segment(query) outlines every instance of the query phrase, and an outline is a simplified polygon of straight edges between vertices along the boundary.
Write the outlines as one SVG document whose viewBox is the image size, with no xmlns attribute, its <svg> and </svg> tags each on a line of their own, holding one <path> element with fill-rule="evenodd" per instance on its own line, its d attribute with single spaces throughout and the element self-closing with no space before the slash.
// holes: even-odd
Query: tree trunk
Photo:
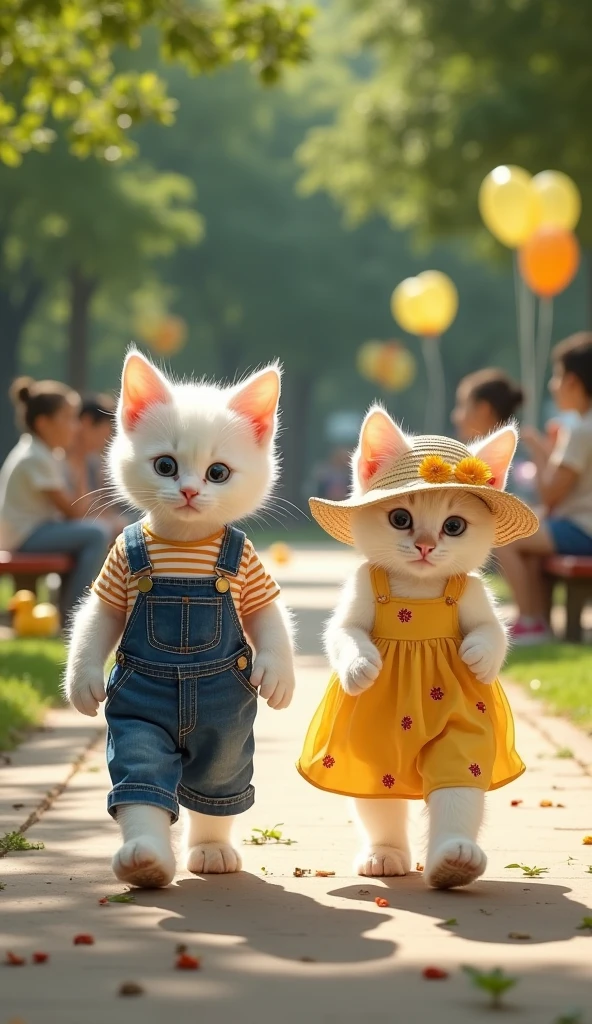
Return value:
<svg viewBox="0 0 592 1024">
<path fill-rule="evenodd" d="M 0 400 L 0 464 L 16 442 L 17 432 L 14 410 L 12 404 L 8 399 L 7 392 L 19 369 L 18 360 L 18 350 L 23 329 L 31 316 L 42 292 L 43 286 L 39 280 L 34 280 L 29 283 L 19 302 L 15 302 L 7 291 L 0 289 L 0 379 L 1 383 Z"/>
<path fill-rule="evenodd" d="M 88 387 L 88 359 L 90 316 L 90 310 L 92 299 L 97 287 L 97 280 L 86 276 L 80 267 L 74 267 L 70 273 L 70 315 L 68 327 L 69 348 L 68 353 L 68 382 L 75 390 L 82 392 Z"/>
<path fill-rule="evenodd" d="M 307 457 L 309 416 L 313 394 L 314 375 L 308 372 L 291 370 L 286 374 L 281 403 L 282 432 L 280 439 L 283 459 L 282 464 L 281 485 L 278 493 L 306 512 L 306 497 L 303 492 Z"/>
</svg>

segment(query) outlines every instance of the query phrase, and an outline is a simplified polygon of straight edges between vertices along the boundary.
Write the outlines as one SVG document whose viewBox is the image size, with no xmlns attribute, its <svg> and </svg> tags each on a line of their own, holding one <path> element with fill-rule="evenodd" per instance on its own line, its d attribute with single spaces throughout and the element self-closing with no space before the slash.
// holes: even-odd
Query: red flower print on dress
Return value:
<svg viewBox="0 0 592 1024">
<path fill-rule="evenodd" d="M 436 701 L 442 700 L 444 696 L 444 691 L 439 687 L 433 687 L 430 692 L 431 698 Z"/>
<path fill-rule="evenodd" d="M 412 718 L 408 716 L 404 716 L 401 722 L 401 726 L 403 730 L 407 731 L 407 730 L 411 729 L 413 723 Z"/>
<path fill-rule="evenodd" d="M 385 774 L 382 779 L 383 785 L 388 789 L 392 788 L 395 783 L 395 778 L 390 774 Z"/>
<path fill-rule="evenodd" d="M 412 612 L 408 609 L 404 608 L 399 610 L 398 615 L 399 620 L 403 623 L 408 623 L 412 617 Z"/>
<path fill-rule="evenodd" d="M 484 702 L 480 701 L 476 703 L 476 707 L 481 713 L 485 713 L 486 711 L 486 706 Z"/>
<path fill-rule="evenodd" d="M 469 770 L 474 777 L 478 777 L 481 775 L 481 771 L 480 766 L 476 763 L 474 763 L 469 766 Z"/>
<path fill-rule="evenodd" d="M 323 758 L 322 763 L 325 768 L 330 768 L 334 766 L 336 760 L 332 756 L 328 754 Z"/>
</svg>

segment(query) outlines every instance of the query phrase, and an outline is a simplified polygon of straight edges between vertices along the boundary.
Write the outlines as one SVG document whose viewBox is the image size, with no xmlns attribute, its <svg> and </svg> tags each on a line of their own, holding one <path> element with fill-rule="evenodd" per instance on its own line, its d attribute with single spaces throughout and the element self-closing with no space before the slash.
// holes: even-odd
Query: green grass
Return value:
<svg viewBox="0 0 592 1024">
<path fill-rule="evenodd" d="M 592 730 L 592 650 L 586 645 L 557 643 L 514 649 L 510 654 L 503 673 L 506 678 L 526 686 L 534 696 L 543 700 L 552 711 L 568 716 L 578 725 Z M 540 686 L 530 687 L 533 680 L 540 682 Z"/>
<path fill-rule="evenodd" d="M 14 639 L 0 642 L 0 750 L 8 750 L 14 747 L 30 729 L 41 724 L 48 707 L 62 704 L 59 687 L 65 657 L 63 643 L 59 640 Z"/>
</svg>

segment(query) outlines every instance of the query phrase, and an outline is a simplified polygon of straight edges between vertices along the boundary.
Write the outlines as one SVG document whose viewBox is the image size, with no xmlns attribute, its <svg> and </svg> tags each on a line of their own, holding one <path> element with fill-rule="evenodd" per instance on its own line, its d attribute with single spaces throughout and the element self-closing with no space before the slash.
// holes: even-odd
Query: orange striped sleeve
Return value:
<svg viewBox="0 0 592 1024">
<path fill-rule="evenodd" d="M 245 581 L 241 594 L 241 615 L 245 617 L 261 609 L 276 599 L 280 593 L 280 588 L 274 579 L 267 573 L 251 543 L 247 541 L 246 545 L 248 558 L 245 574 Z"/>
<path fill-rule="evenodd" d="M 127 564 L 123 550 L 123 539 L 120 535 L 112 547 L 98 577 L 94 583 L 92 589 L 102 601 L 121 612 L 127 612 Z"/>
</svg>

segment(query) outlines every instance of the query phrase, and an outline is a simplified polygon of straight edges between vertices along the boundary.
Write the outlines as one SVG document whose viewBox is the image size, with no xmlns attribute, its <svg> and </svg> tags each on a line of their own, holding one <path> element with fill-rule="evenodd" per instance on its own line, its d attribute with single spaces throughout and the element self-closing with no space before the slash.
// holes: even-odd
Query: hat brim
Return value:
<svg viewBox="0 0 592 1024">
<path fill-rule="evenodd" d="M 494 547 L 500 547 L 529 536 L 537 531 L 539 524 L 537 516 L 521 499 L 507 492 L 499 490 L 490 485 L 469 485 L 457 483 L 430 484 L 419 478 L 394 488 L 375 489 L 360 497 L 351 497 L 343 501 L 335 501 L 313 497 L 308 500 L 313 517 L 326 532 L 335 539 L 350 546 L 355 546 L 351 530 L 351 516 L 354 511 L 392 500 L 399 496 L 420 492 L 457 491 L 476 495 L 488 506 L 495 519 Z"/>
</svg>

